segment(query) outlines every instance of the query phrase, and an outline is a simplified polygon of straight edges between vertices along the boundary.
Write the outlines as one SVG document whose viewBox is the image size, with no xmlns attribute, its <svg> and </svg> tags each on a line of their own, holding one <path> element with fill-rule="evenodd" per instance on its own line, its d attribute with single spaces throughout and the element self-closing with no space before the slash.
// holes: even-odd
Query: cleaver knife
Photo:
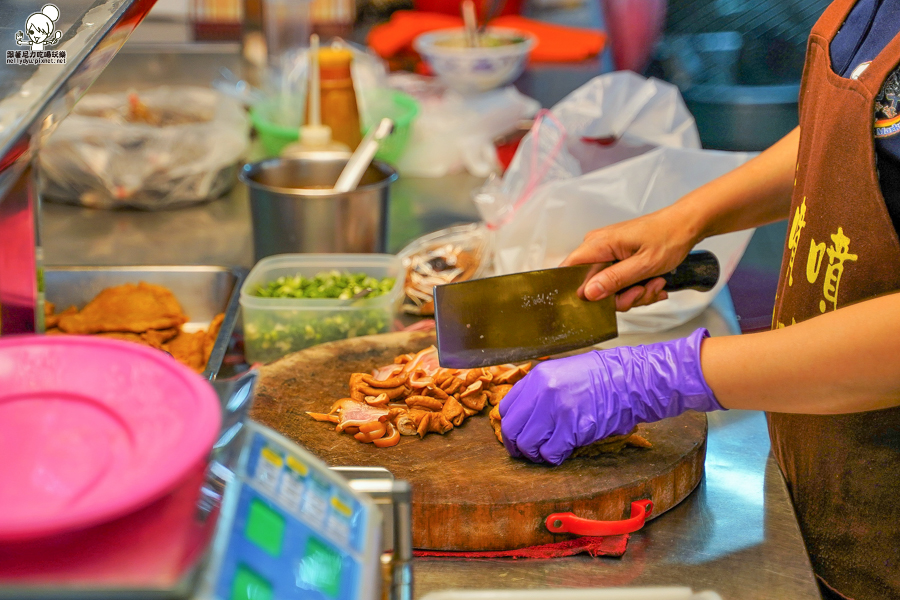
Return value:
<svg viewBox="0 0 900 600">
<path fill-rule="evenodd" d="M 618 336 L 614 295 L 594 302 L 579 298 L 577 291 L 585 281 L 611 263 L 581 265 L 526 272 L 448 284 L 434 287 L 435 314 L 439 360 L 441 367 L 458 368 L 473 368 L 528 360 L 590 346 Z M 695 251 L 671 272 L 661 275 L 666 281 L 664 291 L 690 290 L 709 291 L 718 282 L 720 271 L 718 260 L 709 251 Z"/>
</svg>

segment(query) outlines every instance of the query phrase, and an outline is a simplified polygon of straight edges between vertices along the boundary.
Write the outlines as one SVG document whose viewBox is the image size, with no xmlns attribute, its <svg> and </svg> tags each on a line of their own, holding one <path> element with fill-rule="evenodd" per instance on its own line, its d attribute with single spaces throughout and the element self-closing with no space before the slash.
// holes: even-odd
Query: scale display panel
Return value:
<svg viewBox="0 0 900 600">
<path fill-rule="evenodd" d="M 333 472 L 320 460 L 274 431 L 255 423 L 249 423 L 241 460 L 234 480 L 228 484 L 219 531 L 203 597 L 219 600 L 353 600 L 380 597 L 379 572 L 381 513 L 369 498 L 354 492 L 343 478 Z"/>
</svg>

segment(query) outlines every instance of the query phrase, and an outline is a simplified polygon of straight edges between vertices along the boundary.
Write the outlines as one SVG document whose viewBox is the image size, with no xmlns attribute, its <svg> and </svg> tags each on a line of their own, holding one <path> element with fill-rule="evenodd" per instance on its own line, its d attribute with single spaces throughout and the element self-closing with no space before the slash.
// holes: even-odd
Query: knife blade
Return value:
<svg viewBox="0 0 900 600">
<path fill-rule="evenodd" d="M 435 286 L 434 293 L 438 353 L 441 366 L 452 368 L 473 368 L 528 360 L 594 345 L 618 336 L 614 295 L 599 301 L 588 301 L 579 297 L 577 291 L 584 282 L 611 263 L 599 263 L 540 270 Z M 665 291 L 689 290 L 707 291 L 713 288 L 718 280 L 720 271 L 717 258 L 708 251 L 692 252 L 675 270 L 661 276 L 666 280 Z"/>
</svg>

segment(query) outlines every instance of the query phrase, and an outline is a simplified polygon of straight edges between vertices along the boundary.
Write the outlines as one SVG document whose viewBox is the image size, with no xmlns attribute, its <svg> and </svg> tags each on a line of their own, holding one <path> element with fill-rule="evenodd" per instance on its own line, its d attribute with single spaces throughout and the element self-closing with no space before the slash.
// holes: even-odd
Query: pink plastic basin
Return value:
<svg viewBox="0 0 900 600">
<path fill-rule="evenodd" d="M 169 493 L 206 458 L 219 431 L 221 415 L 217 395 L 206 381 L 167 355 L 136 344 L 108 339 L 71 336 L 23 336 L 0 339 L 0 542 L 33 539 L 89 527 L 135 511 Z"/>
</svg>

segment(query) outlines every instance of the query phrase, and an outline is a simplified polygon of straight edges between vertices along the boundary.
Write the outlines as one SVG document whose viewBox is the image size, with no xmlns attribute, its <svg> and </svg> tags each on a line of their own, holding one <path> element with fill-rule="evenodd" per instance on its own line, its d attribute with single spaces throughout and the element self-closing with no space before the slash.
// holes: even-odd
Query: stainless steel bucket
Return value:
<svg viewBox="0 0 900 600">
<path fill-rule="evenodd" d="M 257 261 L 267 256 L 286 253 L 377 253 L 386 251 L 388 216 L 389 187 L 398 177 L 396 171 L 384 162 L 374 161 L 365 174 L 358 188 L 346 194 L 332 194 L 331 189 L 349 158 L 349 154 L 338 152 L 322 152 L 299 157 L 270 159 L 244 166 L 239 179 L 249 187 L 255 257 Z"/>
</svg>

